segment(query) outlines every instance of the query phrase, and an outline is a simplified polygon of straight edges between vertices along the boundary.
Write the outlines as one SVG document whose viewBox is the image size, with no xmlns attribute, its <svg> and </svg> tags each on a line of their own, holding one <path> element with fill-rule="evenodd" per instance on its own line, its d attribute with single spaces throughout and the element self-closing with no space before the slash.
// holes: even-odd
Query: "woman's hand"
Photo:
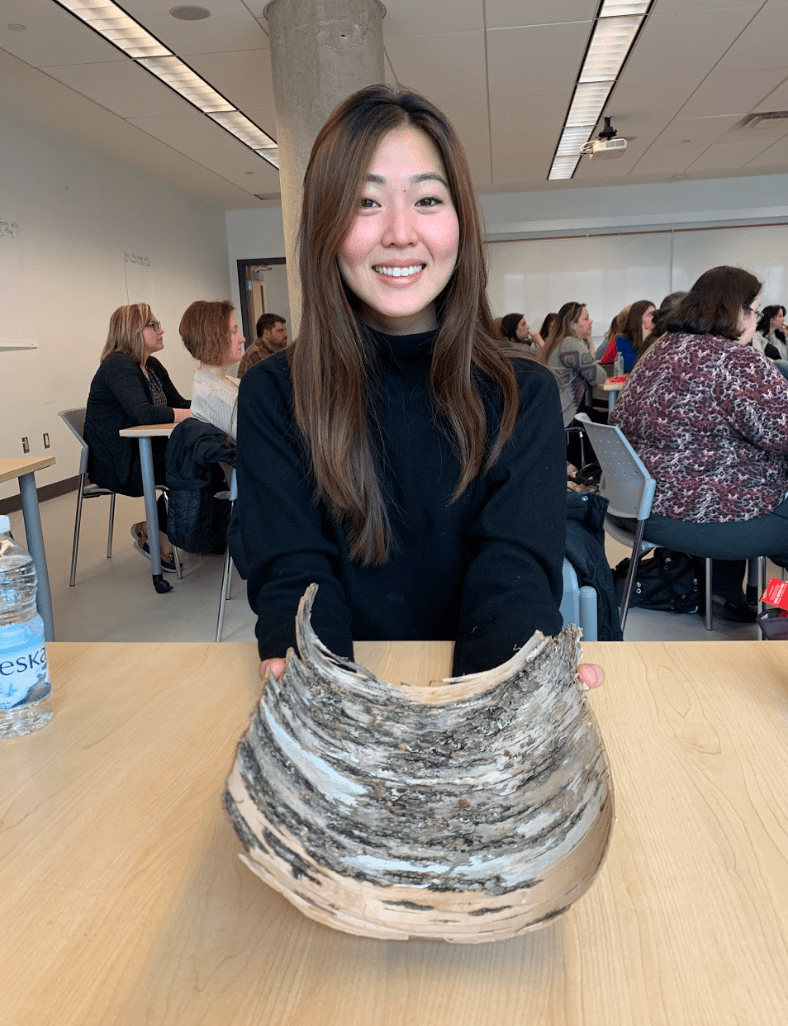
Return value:
<svg viewBox="0 0 788 1026">
<path fill-rule="evenodd" d="M 604 671 L 598 664 L 579 664 L 577 671 L 578 679 L 583 690 L 587 690 L 595 688 L 601 685 L 604 681 Z"/>
<path fill-rule="evenodd" d="M 280 679 L 285 668 L 286 660 L 282 658 L 269 658 L 261 662 L 259 669 L 260 678 L 265 681 L 270 673 L 277 681 Z"/>
</svg>

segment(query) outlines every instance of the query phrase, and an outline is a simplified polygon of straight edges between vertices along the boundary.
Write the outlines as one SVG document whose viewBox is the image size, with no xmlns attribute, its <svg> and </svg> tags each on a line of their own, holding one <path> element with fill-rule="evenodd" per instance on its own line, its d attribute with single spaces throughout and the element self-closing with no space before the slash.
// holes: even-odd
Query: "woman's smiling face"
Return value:
<svg viewBox="0 0 788 1026">
<path fill-rule="evenodd" d="M 429 330 L 436 325 L 435 301 L 450 279 L 456 264 L 459 239 L 459 224 L 441 157 L 432 140 L 420 129 L 406 127 L 390 131 L 382 140 L 370 162 L 359 208 L 338 254 L 338 265 L 344 283 L 360 301 L 362 317 L 370 325 L 391 334 L 406 334 Z"/>
</svg>

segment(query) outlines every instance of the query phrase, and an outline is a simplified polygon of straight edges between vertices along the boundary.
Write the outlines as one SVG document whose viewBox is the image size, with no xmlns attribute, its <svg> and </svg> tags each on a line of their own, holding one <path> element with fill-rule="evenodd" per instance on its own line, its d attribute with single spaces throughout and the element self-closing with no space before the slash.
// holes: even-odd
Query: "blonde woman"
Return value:
<svg viewBox="0 0 788 1026">
<path fill-rule="evenodd" d="M 179 394 L 161 362 L 153 354 L 163 350 L 164 330 L 148 304 L 138 303 L 119 307 L 111 316 L 107 340 L 100 357 L 100 365 L 91 383 L 86 412 L 84 437 L 89 447 L 89 476 L 92 483 L 126 495 L 143 496 L 143 487 L 138 445 L 135 440 L 118 436 L 121 429 L 138 425 L 177 423 L 190 415 L 190 402 Z M 164 501 L 160 498 L 158 504 L 158 523 L 163 571 L 176 572 L 173 549 L 166 532 L 167 513 Z M 166 481 L 164 454 L 167 439 L 152 439 L 155 481 L 162 484 Z M 137 550 L 149 558 L 148 535 L 149 526 L 143 521 L 132 525 L 131 531 Z"/>
</svg>

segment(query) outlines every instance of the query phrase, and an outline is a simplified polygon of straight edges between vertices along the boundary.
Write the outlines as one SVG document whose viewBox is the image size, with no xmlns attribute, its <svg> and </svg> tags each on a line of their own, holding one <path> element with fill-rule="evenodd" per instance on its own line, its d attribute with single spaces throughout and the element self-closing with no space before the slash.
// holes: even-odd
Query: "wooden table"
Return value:
<svg viewBox="0 0 788 1026">
<path fill-rule="evenodd" d="M 151 439 L 155 437 L 169 438 L 175 427 L 175 423 L 167 424 L 141 425 L 119 430 L 119 435 L 123 437 L 136 438 L 139 444 L 149 547 L 152 565 L 152 577 L 155 590 L 160 593 L 166 593 L 172 590 L 172 585 L 163 579 L 156 505 L 156 486 L 153 463 Z"/>
<path fill-rule="evenodd" d="M 37 581 L 37 607 L 44 623 L 45 637 L 47 641 L 54 641 L 55 635 L 50 587 L 35 479 L 35 472 L 55 464 L 55 456 L 36 457 L 25 456 L 21 457 L 0 458 L 0 483 L 18 477 L 28 550 L 32 556 L 36 571 Z"/>
<path fill-rule="evenodd" d="M 239 845 L 219 803 L 225 777 L 260 690 L 252 644 L 57 644 L 50 646 L 55 714 L 52 724 L 28 737 L 0 741 L 0 988 L 3 1026 L 537 1026 L 781 1026 L 788 1011 L 788 643 L 724 642 L 695 643 L 588 643 L 585 656 L 606 666 L 607 683 L 589 696 L 608 748 L 616 789 L 617 820 L 609 856 L 594 886 L 567 914 L 536 933 L 482 947 L 370 940 L 339 934 L 304 917 L 239 863 Z M 384 676 L 424 682 L 449 666 L 449 644 L 358 644 L 357 658 Z"/>
</svg>

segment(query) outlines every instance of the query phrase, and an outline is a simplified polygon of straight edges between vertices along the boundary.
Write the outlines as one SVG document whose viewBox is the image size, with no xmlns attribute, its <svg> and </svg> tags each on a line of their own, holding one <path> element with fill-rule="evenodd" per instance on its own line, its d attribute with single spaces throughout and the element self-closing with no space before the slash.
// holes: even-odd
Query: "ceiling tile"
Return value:
<svg viewBox="0 0 788 1026">
<path fill-rule="evenodd" d="M 694 172 L 712 172 L 718 170 L 725 170 L 743 168 L 750 161 L 770 145 L 767 141 L 754 140 L 735 143 L 719 143 L 711 145 L 687 168 Z"/>
<path fill-rule="evenodd" d="M 247 107 L 274 108 L 274 101 L 269 50 L 251 50 L 190 56 L 187 62 L 193 69 L 236 106 L 242 109 Z"/>
<path fill-rule="evenodd" d="M 78 19 L 49 0 L 2 0 L 2 13 L 0 17 L 0 47 L 34 67 L 41 67 L 62 64 L 96 63 L 103 61 L 122 61 L 126 59 L 122 53 L 87 27 Z M 10 31 L 7 26 L 14 23 L 25 25 L 25 31 Z"/>
<path fill-rule="evenodd" d="M 391 39 L 422 35 L 445 34 L 449 36 L 456 33 L 471 31 L 481 31 L 484 25 L 482 0 L 432 0 L 422 3 L 411 0 L 384 0 L 386 14 L 383 20 L 383 34 L 385 43 Z"/>
<path fill-rule="evenodd" d="M 529 26 L 580 21 L 590 22 L 594 19 L 599 5 L 598 0 L 528 0 L 527 4 L 520 0 L 486 0 L 486 21 L 488 29 L 522 26 Z"/>
<path fill-rule="evenodd" d="M 183 56 L 213 53 L 241 51 L 268 47 L 268 37 L 246 4 L 238 0 L 195 0 L 195 4 L 211 11 L 211 17 L 198 21 L 182 21 L 174 18 L 168 13 L 173 7 L 187 5 L 190 0 L 168 0 L 164 3 L 159 0 L 123 0 L 122 5 L 127 12 L 176 53 Z"/>
<path fill-rule="evenodd" d="M 123 118 L 142 117 L 148 115 L 172 115 L 183 114 L 194 109 L 189 103 L 132 60 L 125 58 L 122 62 L 50 67 L 43 70 L 54 78 Z"/>
<path fill-rule="evenodd" d="M 749 113 L 761 100 L 764 96 L 772 92 L 786 75 L 782 70 L 753 67 L 745 71 L 723 71 L 715 68 L 699 86 L 681 109 L 681 117 L 696 117 L 717 116 Z"/>
<path fill-rule="evenodd" d="M 586 21 L 564 25 L 548 25 L 524 28 L 503 29 L 487 32 L 489 80 L 491 92 L 566 83 L 573 89 L 589 38 L 590 26 Z"/>
<path fill-rule="evenodd" d="M 788 25 L 788 5 L 782 4 L 766 3 L 755 15 L 726 53 L 722 55 L 719 68 L 729 71 L 747 72 L 755 69 L 776 68 L 784 68 L 786 62 L 785 45 L 775 45 L 778 40 L 784 39 Z"/>
</svg>

